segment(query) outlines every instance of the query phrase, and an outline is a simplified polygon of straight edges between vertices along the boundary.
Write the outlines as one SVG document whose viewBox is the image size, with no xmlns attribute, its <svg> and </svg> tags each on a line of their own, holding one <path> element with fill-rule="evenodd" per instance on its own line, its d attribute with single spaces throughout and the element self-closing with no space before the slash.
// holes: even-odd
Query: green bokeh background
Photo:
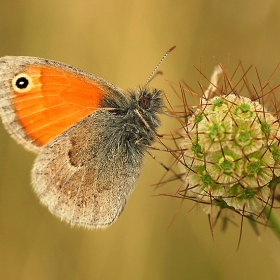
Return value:
<svg viewBox="0 0 280 280">
<path fill-rule="evenodd" d="M 1 124 L 0 134 L 0 279 L 7 279 L 230 279 L 280 279 L 280 242 L 269 229 L 260 228 L 261 236 L 260 241 L 248 224 L 244 223 L 241 245 L 236 253 L 240 227 L 240 219 L 235 217 L 236 226 L 230 225 L 226 233 L 222 232 L 220 222 L 215 229 L 213 242 L 206 215 L 198 208 L 190 211 L 194 205 L 186 200 L 180 207 L 180 200 L 152 196 L 160 191 L 176 190 L 178 182 L 157 191 L 150 185 L 158 182 L 164 173 L 163 167 L 147 155 L 139 181 L 123 213 L 116 223 L 107 229 L 90 231 L 70 227 L 51 215 L 39 202 L 30 185 L 30 171 L 35 157 L 13 141 Z M 56 60 L 73 65 L 102 77 L 122 88 L 134 88 L 139 84 L 143 84 L 166 50 L 174 44 L 178 47 L 164 62 L 160 69 L 165 73 L 151 82 L 151 86 L 164 89 L 170 101 L 178 102 L 167 80 L 176 83 L 183 79 L 196 89 L 199 75 L 193 66 L 199 67 L 201 60 L 204 73 L 210 77 L 216 59 L 222 63 L 226 62 L 229 56 L 233 67 L 242 59 L 244 66 L 255 65 L 264 81 L 269 76 L 279 62 L 280 28 L 280 0 L 253 1 L 235 0 L 212 0 L 180 1 L 176 0 L 134 1 L 130 0 L 112 1 L 83 0 L 15 1 L 0 0 L 0 55 L 22 55 L 37 56 Z M 169 118 L 165 117 L 160 132 L 167 133 L 175 128 Z M 168 165 L 172 160 L 162 153 L 156 153 L 157 158 Z M 279 71 L 275 80 L 280 81 Z M 169 226 L 178 210 L 177 216 Z"/>
</svg>

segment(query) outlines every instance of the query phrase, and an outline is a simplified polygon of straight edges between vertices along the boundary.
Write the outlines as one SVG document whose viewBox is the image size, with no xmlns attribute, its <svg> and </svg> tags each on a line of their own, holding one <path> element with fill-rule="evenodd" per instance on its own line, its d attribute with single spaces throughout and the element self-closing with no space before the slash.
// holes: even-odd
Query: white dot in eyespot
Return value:
<svg viewBox="0 0 280 280">
<path fill-rule="evenodd" d="M 29 91 L 34 87 L 34 85 L 32 81 L 32 78 L 28 75 L 24 73 L 20 73 L 13 78 L 12 82 L 12 86 L 14 90 L 14 91 L 22 93 Z"/>
</svg>

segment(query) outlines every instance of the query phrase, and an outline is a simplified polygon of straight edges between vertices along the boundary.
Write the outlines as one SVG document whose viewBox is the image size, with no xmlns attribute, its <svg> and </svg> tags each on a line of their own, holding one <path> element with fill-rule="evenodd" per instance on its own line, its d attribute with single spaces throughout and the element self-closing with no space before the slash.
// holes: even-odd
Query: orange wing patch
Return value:
<svg viewBox="0 0 280 280">
<path fill-rule="evenodd" d="M 31 79 L 30 84 L 30 89 L 22 91 L 15 91 L 11 101 L 16 115 L 28 138 L 34 142 L 38 146 L 43 146 L 56 136 L 60 134 L 69 127 L 95 111 L 104 96 L 104 90 L 98 87 L 98 82 L 87 79 L 64 69 L 57 70 L 53 68 L 45 66 L 27 66 L 25 74 Z"/>
</svg>

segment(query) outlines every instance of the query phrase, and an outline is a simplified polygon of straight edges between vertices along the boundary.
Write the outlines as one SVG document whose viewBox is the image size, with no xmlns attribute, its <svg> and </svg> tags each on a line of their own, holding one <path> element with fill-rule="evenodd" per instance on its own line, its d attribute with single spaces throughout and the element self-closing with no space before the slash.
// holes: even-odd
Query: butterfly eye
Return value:
<svg viewBox="0 0 280 280">
<path fill-rule="evenodd" d="M 18 74 L 12 81 L 12 85 L 15 91 L 18 92 L 22 92 L 29 91 L 33 85 L 31 77 L 24 73 L 20 73 L 22 74 Z"/>
<path fill-rule="evenodd" d="M 149 97 L 143 96 L 141 97 L 140 98 L 138 102 L 139 106 L 144 109 L 149 109 L 151 104 L 151 99 Z"/>
</svg>

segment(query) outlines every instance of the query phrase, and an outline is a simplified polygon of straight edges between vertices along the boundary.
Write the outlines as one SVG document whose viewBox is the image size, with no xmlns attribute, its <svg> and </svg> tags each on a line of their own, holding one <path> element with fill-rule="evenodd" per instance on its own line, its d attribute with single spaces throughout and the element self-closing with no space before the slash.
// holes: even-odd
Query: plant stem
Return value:
<svg viewBox="0 0 280 280">
<path fill-rule="evenodd" d="M 264 211 L 264 213 L 268 220 L 273 230 L 278 238 L 280 239 L 280 222 L 277 216 L 275 215 L 270 207 L 266 207 Z"/>
</svg>

